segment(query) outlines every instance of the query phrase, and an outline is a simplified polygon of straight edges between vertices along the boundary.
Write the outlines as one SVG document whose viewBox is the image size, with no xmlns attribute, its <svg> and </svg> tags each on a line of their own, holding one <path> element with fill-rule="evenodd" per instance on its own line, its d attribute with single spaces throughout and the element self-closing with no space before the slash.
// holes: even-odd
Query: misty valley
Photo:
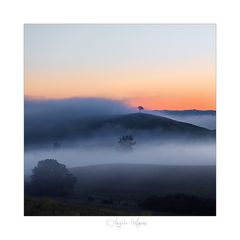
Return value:
<svg viewBox="0 0 240 240">
<path fill-rule="evenodd" d="M 215 136 L 216 132 L 214 128 L 216 115 L 214 111 L 200 111 L 196 110 L 176 111 L 154 111 L 130 108 L 120 102 L 110 100 L 90 99 L 71 99 L 62 101 L 47 101 L 25 100 L 25 107 L 25 215 L 67 215 L 98 216 L 134 215 L 138 216 L 147 215 L 216 215 L 216 207 Z"/>
</svg>

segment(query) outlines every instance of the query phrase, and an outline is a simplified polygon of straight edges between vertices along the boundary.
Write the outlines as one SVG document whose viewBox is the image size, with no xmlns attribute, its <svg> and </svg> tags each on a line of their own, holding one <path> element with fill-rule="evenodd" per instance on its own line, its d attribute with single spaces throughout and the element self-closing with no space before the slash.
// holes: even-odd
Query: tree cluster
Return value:
<svg viewBox="0 0 240 240">
<path fill-rule="evenodd" d="M 136 143 L 133 138 L 132 135 L 126 135 L 121 137 L 120 137 L 118 142 L 118 146 L 120 150 L 132 150 L 134 145 L 136 144 Z"/>
<path fill-rule="evenodd" d="M 31 182 L 30 185 L 32 194 L 42 196 L 67 196 L 71 194 L 73 192 L 76 181 L 76 179 L 69 171 L 64 164 L 62 164 L 58 163 L 55 159 L 48 159 L 40 161 L 39 161 L 37 166 L 32 170 Z"/>
</svg>

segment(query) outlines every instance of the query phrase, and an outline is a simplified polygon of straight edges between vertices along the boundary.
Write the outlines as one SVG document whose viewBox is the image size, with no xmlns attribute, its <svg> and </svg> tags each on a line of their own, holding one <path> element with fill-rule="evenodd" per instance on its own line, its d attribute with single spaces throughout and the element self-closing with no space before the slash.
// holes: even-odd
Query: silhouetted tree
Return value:
<svg viewBox="0 0 240 240">
<path fill-rule="evenodd" d="M 32 193 L 36 195 L 45 196 L 65 196 L 69 195 L 73 192 L 75 183 L 76 183 L 76 179 L 69 171 L 64 164 L 59 164 L 56 160 L 52 159 L 47 159 L 45 160 L 39 161 L 37 166 L 32 170 L 33 173 L 31 177 L 31 185 Z"/>
<path fill-rule="evenodd" d="M 123 150 L 132 150 L 134 145 L 136 144 L 136 143 L 131 135 L 125 135 L 127 136 L 123 136 L 119 138 L 118 145 L 118 149 Z"/>
<path fill-rule="evenodd" d="M 140 106 L 137 107 L 139 111 L 140 113 L 143 109 L 144 111 L 144 107 Z"/>
</svg>

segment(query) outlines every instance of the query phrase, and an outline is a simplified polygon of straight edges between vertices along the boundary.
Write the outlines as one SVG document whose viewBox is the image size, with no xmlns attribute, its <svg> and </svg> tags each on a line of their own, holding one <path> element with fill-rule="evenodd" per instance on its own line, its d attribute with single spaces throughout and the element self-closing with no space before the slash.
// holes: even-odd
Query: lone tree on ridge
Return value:
<svg viewBox="0 0 240 240">
<path fill-rule="evenodd" d="M 145 107 L 141 106 L 136 107 L 138 108 L 139 112 L 141 112 L 141 111 L 145 109 L 143 108 Z"/>
</svg>

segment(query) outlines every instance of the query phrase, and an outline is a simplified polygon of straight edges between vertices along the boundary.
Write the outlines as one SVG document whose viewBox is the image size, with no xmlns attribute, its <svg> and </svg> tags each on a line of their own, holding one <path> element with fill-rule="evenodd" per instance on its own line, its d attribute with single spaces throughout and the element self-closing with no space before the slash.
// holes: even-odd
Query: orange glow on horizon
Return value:
<svg viewBox="0 0 240 240">
<path fill-rule="evenodd" d="M 61 99 L 75 97 L 90 97 L 115 99 L 124 101 L 131 106 L 135 107 L 141 105 L 148 109 L 180 109 L 216 110 L 215 75 L 215 66 L 210 67 L 202 64 L 195 64 L 191 69 L 187 63 L 182 66 L 173 67 L 169 69 L 147 69 L 143 67 L 139 69 L 111 70 L 106 71 L 102 70 L 94 71 L 78 71 L 34 72 L 25 70 L 25 95 L 34 98 Z"/>
<path fill-rule="evenodd" d="M 140 105 L 149 110 L 185 110 L 189 109 L 208 110 L 216 110 L 216 108 L 215 99 L 207 100 L 205 101 L 201 99 L 193 98 L 194 99 L 182 98 L 175 101 L 174 102 L 172 98 L 166 99 L 157 98 L 154 98 L 150 99 L 132 99 L 128 101 L 127 102 L 129 106 L 136 107 Z"/>
</svg>

